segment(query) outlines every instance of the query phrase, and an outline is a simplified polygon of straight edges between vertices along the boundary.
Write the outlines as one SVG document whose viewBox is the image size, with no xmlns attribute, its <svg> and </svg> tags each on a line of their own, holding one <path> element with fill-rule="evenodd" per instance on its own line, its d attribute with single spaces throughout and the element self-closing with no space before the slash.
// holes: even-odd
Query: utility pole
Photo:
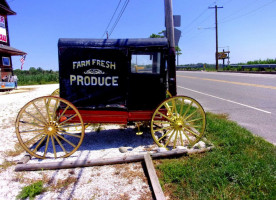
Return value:
<svg viewBox="0 0 276 200">
<path fill-rule="evenodd" d="M 172 4 L 172 0 L 164 0 L 165 6 L 165 17 L 166 31 L 166 35 L 168 39 L 170 47 L 169 53 L 168 66 L 168 75 L 169 81 L 168 79 L 169 85 L 169 89 L 170 93 L 174 96 L 176 95 L 176 77 L 175 54 L 175 47 L 174 30 L 173 13 Z"/>
<path fill-rule="evenodd" d="M 211 9 L 215 8 L 215 21 L 216 35 L 216 52 L 215 56 L 216 60 L 216 69 L 218 72 L 218 30 L 217 15 L 217 9 L 220 8 L 224 8 L 222 7 L 218 7 L 216 4 L 215 7 L 209 7 L 207 8 Z"/>
</svg>

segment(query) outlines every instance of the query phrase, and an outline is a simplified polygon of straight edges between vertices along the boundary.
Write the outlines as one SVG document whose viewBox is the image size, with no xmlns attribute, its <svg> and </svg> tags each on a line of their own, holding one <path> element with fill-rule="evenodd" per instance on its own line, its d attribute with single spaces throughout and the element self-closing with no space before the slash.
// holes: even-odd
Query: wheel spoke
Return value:
<svg viewBox="0 0 276 200">
<path fill-rule="evenodd" d="M 35 129 L 37 130 L 32 130 L 24 131 L 20 131 L 20 133 L 26 133 L 37 132 L 44 131 L 44 129 Z"/>
<path fill-rule="evenodd" d="M 33 126 L 44 128 L 44 126 L 33 123 L 31 123 L 24 121 L 19 121 L 20 123 L 27 124 Z"/>
<path fill-rule="evenodd" d="M 31 114 L 29 112 L 25 111 L 23 111 L 31 117 L 45 125 L 45 122 L 42 121 Z"/>
<path fill-rule="evenodd" d="M 171 119 L 160 112 L 156 112 L 159 114 L 163 117 L 167 119 L 168 121 L 172 122 L 172 119 Z"/>
<path fill-rule="evenodd" d="M 61 122 L 59 125 L 63 124 L 77 116 L 77 114 L 74 114 L 74 115 Z"/>
<path fill-rule="evenodd" d="M 182 116 L 184 118 L 189 111 L 193 103 L 192 100 L 185 112 Z"/>
<path fill-rule="evenodd" d="M 178 117 L 177 107 L 177 103 L 176 99 L 173 99 L 172 102 L 174 112 Z"/>
<path fill-rule="evenodd" d="M 49 107 L 51 100 L 51 98 L 49 98 L 49 99 L 46 103 L 46 97 L 44 100 L 45 105 L 48 118 L 49 121 L 51 121 L 50 115 L 49 112 Z"/>
<path fill-rule="evenodd" d="M 182 98 L 181 106 L 179 114 L 181 115 L 183 111 L 184 103 L 184 98 Z"/>
<path fill-rule="evenodd" d="M 171 124 L 171 122 L 158 120 L 156 120 L 155 119 L 154 124 L 158 123 L 165 124 Z"/>
<path fill-rule="evenodd" d="M 197 110 L 195 110 L 195 111 L 185 118 L 184 120 L 187 120 L 188 119 L 196 113 L 197 113 Z"/>
<path fill-rule="evenodd" d="M 175 130 L 173 130 L 173 132 L 170 136 L 168 140 L 165 145 L 165 148 L 167 146 L 170 141 L 172 137 L 175 133 Z"/>
<path fill-rule="evenodd" d="M 183 131 L 183 132 L 186 138 L 188 139 L 190 145 L 192 142 L 184 130 Z"/>
<path fill-rule="evenodd" d="M 188 131 L 188 132 L 192 134 L 198 138 L 200 136 L 198 135 L 191 130 L 185 127 L 183 128 Z"/>
<path fill-rule="evenodd" d="M 187 122 L 186 125 L 187 126 L 192 130 L 195 132 L 198 132 L 196 128 L 202 127 L 198 125 L 199 126 L 194 126 L 191 124 Z"/>
<path fill-rule="evenodd" d="M 158 139 L 158 143 L 159 142 L 170 133 L 173 131 L 171 130 L 168 131 L 168 132 L 163 135 L 163 136 Z"/>
<path fill-rule="evenodd" d="M 197 128 L 201 128 L 203 126 L 199 125 L 194 126 L 192 125 L 188 125 L 191 127 L 195 129 Z"/>
<path fill-rule="evenodd" d="M 56 135 L 65 141 L 69 144 L 74 147 L 76 147 L 76 145 L 75 145 L 65 138 L 59 134 Z"/>
<path fill-rule="evenodd" d="M 33 151 L 35 153 L 36 153 L 38 149 L 45 139 L 47 135 L 44 135 L 44 136 L 37 145 Z"/>
<path fill-rule="evenodd" d="M 36 110 L 42 118 L 45 123 L 47 123 L 47 121 L 43 115 L 39 110 L 33 101 L 32 104 L 35 108 Z"/>
<path fill-rule="evenodd" d="M 59 139 L 57 139 L 59 138 L 54 135 L 54 137 L 57 141 L 60 146 L 66 155 L 67 153 L 67 152 L 64 147 L 61 143 Z"/>
<path fill-rule="evenodd" d="M 28 145 L 31 141 L 43 135 L 45 133 L 41 133 L 37 135 L 30 139 L 25 142 L 24 143 Z"/>
<path fill-rule="evenodd" d="M 183 141 L 182 133 L 181 132 L 183 131 L 179 131 L 179 133 L 181 141 L 181 146 L 184 146 Z"/>
<path fill-rule="evenodd" d="M 174 141 L 174 145 L 173 148 L 175 148 L 178 135 L 178 131 L 177 129 Z"/>
<path fill-rule="evenodd" d="M 44 159 L 46 156 L 46 154 L 48 149 L 49 139 L 49 135 L 47 135 L 47 139 L 45 148 L 43 156 Z"/>
<path fill-rule="evenodd" d="M 60 125 L 59 123 L 59 128 L 65 128 L 78 127 L 82 125 L 81 123 L 73 123 L 75 124 L 70 124 Z"/>
<path fill-rule="evenodd" d="M 80 137 L 82 136 L 73 134 L 63 131 L 58 131 L 58 133 L 60 133 L 74 137 L 78 138 L 82 138 Z"/>
<path fill-rule="evenodd" d="M 192 120 L 186 122 L 188 123 L 198 121 L 204 119 L 202 118 L 199 118 L 195 119 Z"/>
<path fill-rule="evenodd" d="M 154 132 L 165 130 L 170 129 L 173 127 L 171 126 L 166 126 L 168 127 L 164 127 L 157 129 L 155 129 Z"/>
<path fill-rule="evenodd" d="M 57 158 L 56 153 L 56 152 L 55 144 L 53 136 L 51 136 L 51 139 L 54 153 L 54 157 Z"/>
<path fill-rule="evenodd" d="M 54 105 L 53 112 L 53 119 L 54 121 L 57 115 L 57 113 L 56 113 L 59 101 L 60 100 L 56 100 L 55 107 Z"/>
<path fill-rule="evenodd" d="M 68 106 L 64 109 L 62 113 L 57 120 L 58 123 L 60 119 L 65 113 L 69 107 L 69 105 L 66 105 Z"/>
</svg>

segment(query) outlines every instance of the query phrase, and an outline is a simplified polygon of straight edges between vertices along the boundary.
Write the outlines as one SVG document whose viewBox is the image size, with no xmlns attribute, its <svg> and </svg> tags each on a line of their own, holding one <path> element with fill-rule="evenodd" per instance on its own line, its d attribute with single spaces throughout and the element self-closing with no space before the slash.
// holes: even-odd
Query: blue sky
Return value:
<svg viewBox="0 0 276 200">
<path fill-rule="evenodd" d="M 230 50 L 230 60 L 231 64 L 253 60 L 272 58 L 276 58 L 276 0 L 173 0 L 173 11 L 175 15 L 181 15 L 182 19 L 180 28 L 182 35 L 179 44 L 183 54 L 179 57 L 179 64 L 184 64 L 204 62 L 212 64 L 215 63 L 215 28 L 215 10 L 207 8 L 216 5 L 224 7 L 222 9 L 218 9 L 219 47 L 224 47 L 225 50 Z M 120 0 L 49 0 L 45 1 L 31 0 L 7 0 L 11 8 L 18 15 L 8 17 L 10 38 L 12 47 L 19 49 L 28 53 L 23 69 L 28 69 L 31 67 L 47 69 L 58 70 L 58 60 L 57 43 L 59 38 L 103 38 L 104 32 Z M 164 0 L 130 0 L 120 20 L 109 38 L 143 38 L 148 37 L 153 33 L 157 33 L 165 29 L 164 24 Z M 14 55 L 13 60 L 13 66 L 15 70 L 20 68 L 20 57 Z M 118 14 L 126 0 L 122 0 L 114 19 L 116 19 Z M 108 30 L 110 32 L 115 20 L 113 20 Z"/>
</svg>

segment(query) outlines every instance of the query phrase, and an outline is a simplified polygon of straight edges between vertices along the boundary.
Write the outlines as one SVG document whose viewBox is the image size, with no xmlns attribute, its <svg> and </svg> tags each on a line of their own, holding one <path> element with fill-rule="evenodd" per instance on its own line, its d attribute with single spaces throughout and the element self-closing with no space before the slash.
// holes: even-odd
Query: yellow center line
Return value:
<svg viewBox="0 0 276 200">
<path fill-rule="evenodd" d="M 181 77 L 193 79 L 197 79 L 210 81 L 217 82 L 228 83 L 238 85 L 250 86 L 255 87 L 264 88 L 271 89 L 275 89 L 276 91 L 276 86 L 270 86 L 264 85 L 254 84 L 239 82 L 230 81 L 220 80 L 214 79 L 204 78 L 189 76 L 178 75 L 176 76 Z"/>
</svg>

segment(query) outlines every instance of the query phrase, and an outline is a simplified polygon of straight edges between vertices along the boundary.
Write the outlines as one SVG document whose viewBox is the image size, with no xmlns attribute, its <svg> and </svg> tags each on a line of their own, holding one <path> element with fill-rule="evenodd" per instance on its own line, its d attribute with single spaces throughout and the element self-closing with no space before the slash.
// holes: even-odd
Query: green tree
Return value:
<svg viewBox="0 0 276 200">
<path fill-rule="evenodd" d="M 30 67 L 29 72 L 29 74 L 33 74 L 33 75 L 37 73 L 37 71 L 35 67 Z"/>
</svg>

